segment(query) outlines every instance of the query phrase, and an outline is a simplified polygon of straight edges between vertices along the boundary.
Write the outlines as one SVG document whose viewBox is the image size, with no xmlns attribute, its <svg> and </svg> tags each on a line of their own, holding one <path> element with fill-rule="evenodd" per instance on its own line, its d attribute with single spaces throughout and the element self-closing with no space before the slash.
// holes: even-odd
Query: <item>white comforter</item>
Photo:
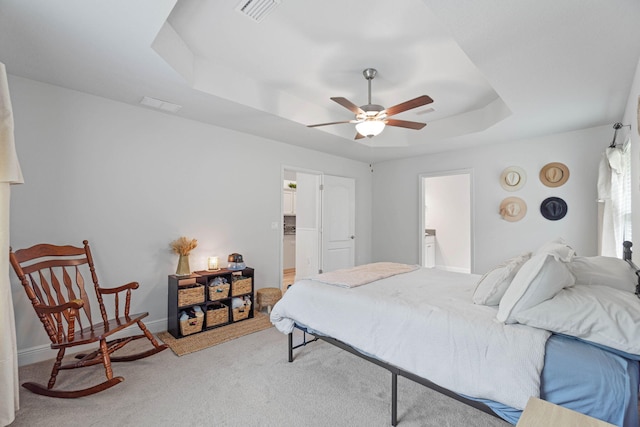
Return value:
<svg viewBox="0 0 640 427">
<path fill-rule="evenodd" d="M 520 409 L 524 408 L 530 396 L 539 397 L 540 377 L 544 362 L 545 344 L 550 332 L 521 325 L 505 325 L 495 320 L 497 308 L 472 304 L 472 293 L 480 276 L 448 272 L 432 269 L 421 269 L 354 288 L 342 288 L 310 280 L 297 281 L 271 311 L 271 322 L 283 333 L 291 332 L 295 323 L 344 342 L 365 353 L 429 380 L 452 391 L 472 397 L 489 399 Z"/>
</svg>

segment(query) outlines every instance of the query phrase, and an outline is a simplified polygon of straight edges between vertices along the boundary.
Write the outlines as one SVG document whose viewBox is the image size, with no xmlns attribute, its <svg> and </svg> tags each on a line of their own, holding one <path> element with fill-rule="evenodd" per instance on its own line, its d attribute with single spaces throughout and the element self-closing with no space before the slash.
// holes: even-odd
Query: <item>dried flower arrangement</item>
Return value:
<svg viewBox="0 0 640 427">
<path fill-rule="evenodd" d="M 183 236 L 170 243 L 172 249 L 176 254 L 185 256 L 189 255 L 190 252 L 197 247 L 197 239 L 189 239 Z"/>
</svg>

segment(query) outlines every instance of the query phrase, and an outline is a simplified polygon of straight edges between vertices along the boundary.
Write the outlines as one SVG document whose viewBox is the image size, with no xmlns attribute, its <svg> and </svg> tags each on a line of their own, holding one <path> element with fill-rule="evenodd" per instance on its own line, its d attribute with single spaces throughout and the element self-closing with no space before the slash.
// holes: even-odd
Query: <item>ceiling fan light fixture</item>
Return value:
<svg viewBox="0 0 640 427">
<path fill-rule="evenodd" d="M 378 135 L 384 130 L 385 126 L 385 122 L 380 120 L 373 120 L 369 119 L 356 124 L 355 126 L 358 133 L 362 135 L 370 138 Z"/>
<path fill-rule="evenodd" d="M 347 123 L 356 123 L 356 127 L 357 133 L 355 137 L 356 140 L 366 137 L 371 137 L 379 135 L 384 129 L 386 125 L 411 129 L 418 130 L 422 129 L 426 124 L 407 120 L 389 119 L 391 117 L 408 110 L 432 103 L 433 99 L 426 95 L 423 95 L 388 108 L 375 104 L 371 104 L 371 80 L 376 76 L 377 72 L 373 67 L 363 70 L 363 74 L 368 84 L 368 104 L 359 106 L 345 98 L 341 97 L 332 97 L 330 99 L 355 114 L 355 120 L 348 120 L 326 123 L 307 125 L 309 127 L 314 127 Z"/>
</svg>

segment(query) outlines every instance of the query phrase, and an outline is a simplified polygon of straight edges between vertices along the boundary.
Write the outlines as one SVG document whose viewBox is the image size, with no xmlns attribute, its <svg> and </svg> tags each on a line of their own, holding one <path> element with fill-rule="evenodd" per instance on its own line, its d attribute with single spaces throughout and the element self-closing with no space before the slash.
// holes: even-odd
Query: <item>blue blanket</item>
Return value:
<svg viewBox="0 0 640 427">
<path fill-rule="evenodd" d="M 545 400 L 621 427 L 638 427 L 638 391 L 640 379 L 639 362 L 567 336 L 552 335 L 547 342 L 544 367 L 541 382 L 541 399 Z M 481 400 L 500 416 L 513 424 L 517 423 L 522 412 L 496 402 Z"/>
</svg>

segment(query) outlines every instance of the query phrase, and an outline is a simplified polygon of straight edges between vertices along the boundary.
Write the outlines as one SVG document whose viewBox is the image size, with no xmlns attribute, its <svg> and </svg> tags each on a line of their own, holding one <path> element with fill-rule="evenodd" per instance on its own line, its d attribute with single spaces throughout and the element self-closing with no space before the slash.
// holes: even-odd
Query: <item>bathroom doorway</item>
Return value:
<svg viewBox="0 0 640 427">
<path fill-rule="evenodd" d="M 422 174 L 418 177 L 420 182 L 419 243 L 419 249 L 420 262 L 422 266 L 456 272 L 469 273 L 474 272 L 473 245 L 473 177 L 472 170 L 458 170 L 427 174 Z"/>
</svg>

